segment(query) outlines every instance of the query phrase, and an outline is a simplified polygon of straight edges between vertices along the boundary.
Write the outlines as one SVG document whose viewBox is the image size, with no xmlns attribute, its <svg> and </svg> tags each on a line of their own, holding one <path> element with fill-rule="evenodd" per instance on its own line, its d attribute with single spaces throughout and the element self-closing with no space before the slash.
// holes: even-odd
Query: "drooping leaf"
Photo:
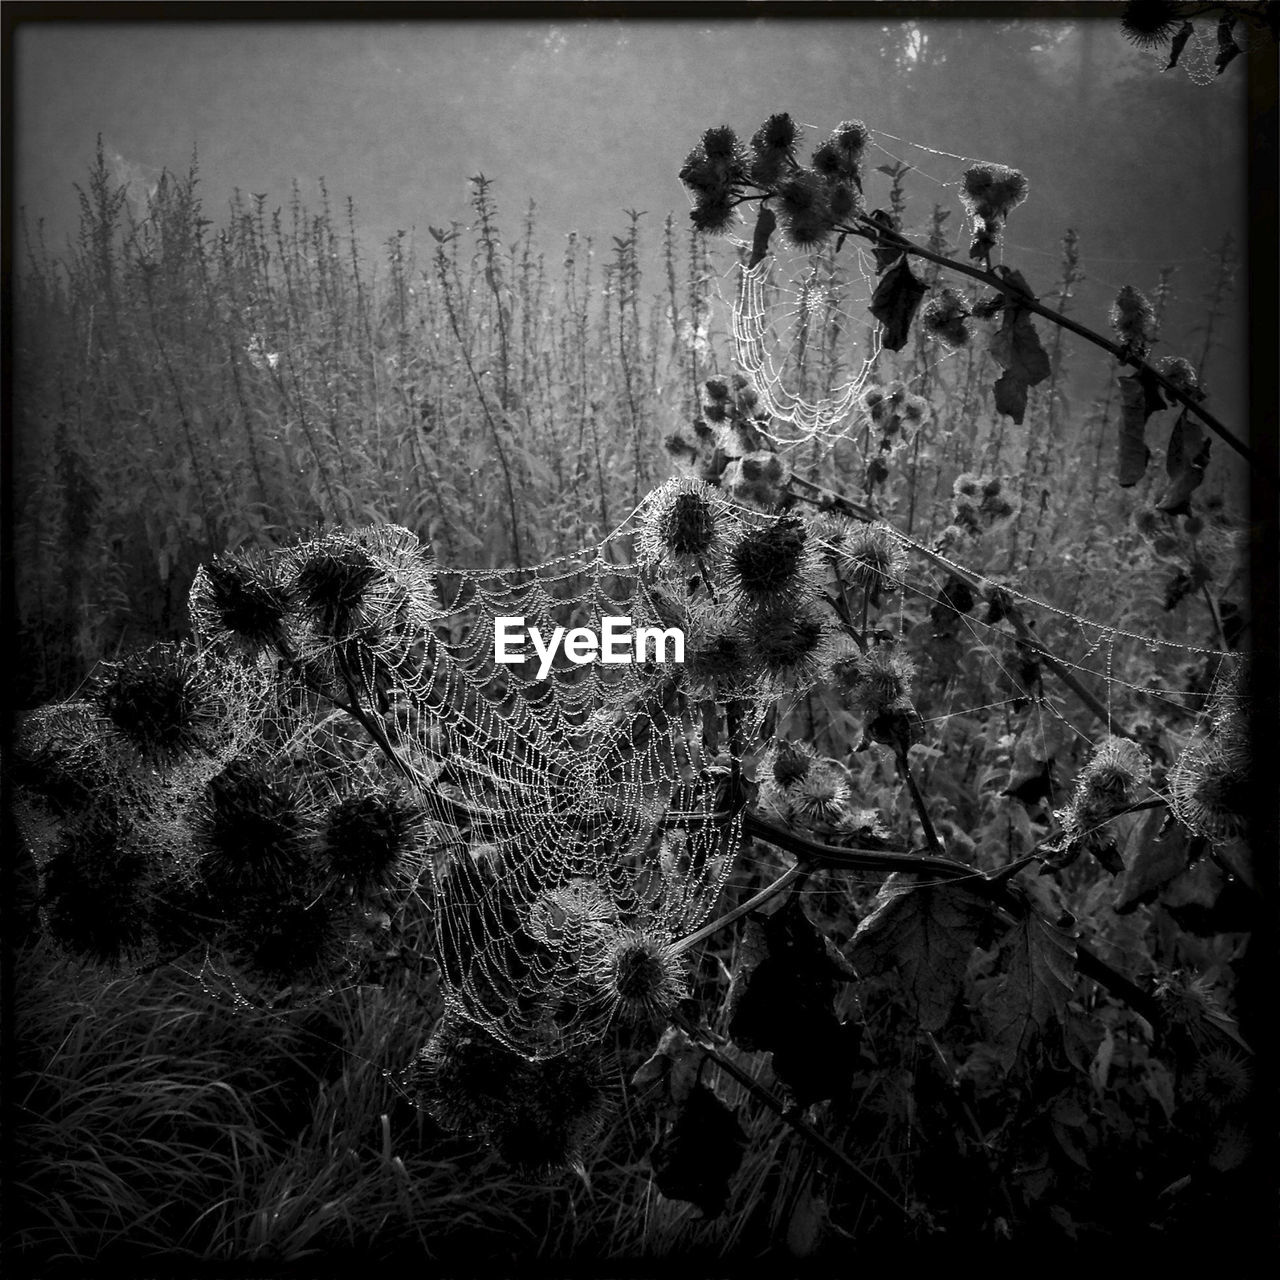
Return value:
<svg viewBox="0 0 1280 1280">
<path fill-rule="evenodd" d="M 746 1135 L 733 1112 L 707 1086 L 698 1084 L 679 1108 L 674 1120 L 651 1150 L 649 1158 L 658 1190 L 665 1198 L 690 1201 L 699 1207 L 707 1218 L 714 1218 L 724 1210 L 728 1198 L 730 1180 L 740 1165 L 747 1143 Z"/>
<path fill-rule="evenodd" d="M 999 377 L 994 385 L 995 405 L 997 412 L 1011 417 L 1016 425 L 1021 425 L 1024 420 L 1027 403 L 1028 383 L 1006 371 Z"/>
<path fill-rule="evenodd" d="M 1194 33 L 1194 27 L 1191 21 L 1187 20 L 1173 37 L 1171 45 L 1169 61 L 1163 70 L 1173 69 L 1177 64 L 1179 59 L 1189 40 Z"/>
<path fill-rule="evenodd" d="M 660 1084 L 661 1106 L 677 1107 L 685 1102 L 696 1084 L 699 1068 L 705 1055 L 702 1049 L 680 1028 L 671 1025 L 664 1032 L 654 1053 L 637 1069 L 631 1080 L 631 1085 L 638 1088 L 647 1085 Z"/>
<path fill-rule="evenodd" d="M 924 1031 L 938 1031 L 945 1025 L 964 981 L 967 962 L 993 920 L 991 904 L 976 893 L 953 883 L 916 885 L 895 873 L 882 886 L 872 912 L 862 920 L 853 938 L 851 960 L 861 976 L 895 973 Z"/>
<path fill-rule="evenodd" d="M 1053 1017 L 1061 1020 L 1068 999 L 1075 986 L 1075 941 L 1071 934 L 1053 925 L 1029 906 L 1001 941 L 998 955 L 1004 971 L 986 995 L 983 1009 L 999 1059 L 1008 1072 Z"/>
<path fill-rule="evenodd" d="M 1234 39 L 1233 30 L 1236 20 L 1235 15 L 1227 14 L 1220 19 L 1217 30 L 1218 51 L 1214 63 L 1220 76 L 1232 60 L 1241 53 L 1241 49 Z"/>
<path fill-rule="evenodd" d="M 1145 442 L 1145 425 L 1151 414 L 1167 405 L 1158 384 L 1148 373 L 1135 374 L 1118 378 L 1121 392 L 1121 413 L 1118 482 L 1121 487 L 1130 487 L 1143 477 L 1150 458 L 1150 452 Z"/>
<path fill-rule="evenodd" d="M 748 265 L 749 269 L 756 267 L 768 254 L 770 238 L 776 227 L 777 221 L 774 210 L 762 203 L 759 208 L 753 235 L 752 251 Z"/>
<path fill-rule="evenodd" d="M 1050 377 L 1051 365 L 1028 311 L 1006 301 L 1000 329 L 992 336 L 989 348 L 992 356 L 1004 371 L 994 387 L 997 410 L 1012 417 L 1016 424 L 1021 424 L 1025 413 L 1028 388 Z"/>
<path fill-rule="evenodd" d="M 880 208 L 869 213 L 867 220 L 873 223 L 885 233 L 886 243 L 876 244 L 873 249 L 876 273 L 880 274 L 897 261 L 902 254 L 901 245 L 893 242 L 897 239 L 897 229 L 893 216 Z"/>
<path fill-rule="evenodd" d="M 1185 408 L 1175 422 L 1171 432 L 1166 458 L 1166 469 L 1170 478 L 1169 488 L 1157 504 L 1157 510 L 1173 515 L 1188 514 L 1191 495 L 1203 482 L 1210 456 L 1211 440 L 1196 421 L 1189 418 Z"/>
<path fill-rule="evenodd" d="M 728 997 L 729 1033 L 736 1044 L 748 1050 L 772 1052 L 774 1072 L 783 1081 L 801 1106 L 835 1096 L 848 1081 L 860 1044 L 860 1025 L 839 1022 L 832 1004 L 838 982 L 850 980 L 855 974 L 824 935 L 806 917 L 798 897 L 764 920 L 749 919 Z"/>
<path fill-rule="evenodd" d="M 1180 823 L 1170 820 L 1165 811 L 1153 810 L 1144 823 L 1135 842 L 1137 850 L 1116 888 L 1113 909 L 1119 914 L 1126 914 L 1155 897 L 1160 888 L 1186 868 L 1190 852 L 1187 833 Z"/>
<path fill-rule="evenodd" d="M 883 348 L 893 351 L 901 350 L 908 340 L 911 323 L 927 290 L 927 286 L 915 276 L 905 255 L 900 255 L 899 260 L 883 272 L 874 292 L 870 305 L 870 311 L 883 327 L 881 338 Z"/>
</svg>

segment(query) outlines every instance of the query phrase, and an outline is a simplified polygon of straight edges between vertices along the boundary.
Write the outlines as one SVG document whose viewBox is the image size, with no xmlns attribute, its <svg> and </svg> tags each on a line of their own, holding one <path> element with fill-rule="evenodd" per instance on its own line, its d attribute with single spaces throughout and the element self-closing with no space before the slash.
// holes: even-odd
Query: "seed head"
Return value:
<svg viewBox="0 0 1280 1280">
<path fill-rule="evenodd" d="M 1128 0 L 1120 20 L 1123 33 L 1129 42 L 1142 49 L 1156 49 L 1168 44 L 1181 23 L 1178 4 L 1171 0 Z"/>
<path fill-rule="evenodd" d="M 244 893 L 270 889 L 283 890 L 302 876 L 310 862 L 311 811 L 296 783 L 285 772 L 266 763 L 240 759 L 232 762 L 207 785 L 205 799 L 194 821 L 207 849 L 203 861 L 205 877 L 214 891 L 232 898 Z"/>
<path fill-rule="evenodd" d="M 750 141 L 752 149 L 759 153 L 773 151 L 785 152 L 795 147 L 800 137 L 800 131 L 795 124 L 789 114 L 784 112 L 771 115 L 754 133 Z"/>
<path fill-rule="evenodd" d="M 1151 771 L 1150 762 L 1141 747 L 1130 739 L 1108 736 L 1096 750 L 1077 780 L 1074 806 L 1081 825 L 1092 827 L 1137 801 L 1141 787 L 1149 780 Z"/>
<path fill-rule="evenodd" d="M 814 751 L 802 740 L 786 740 L 776 743 L 762 761 L 762 773 L 784 788 L 788 788 L 801 781 L 807 776 L 815 760 Z"/>
<path fill-rule="evenodd" d="M 642 929 L 622 927 L 608 941 L 602 960 L 602 995 L 629 1021 L 656 1020 L 667 1016 L 687 993 L 687 974 L 682 960 L 671 953 L 670 943 L 665 937 Z"/>
<path fill-rule="evenodd" d="M 368 550 L 350 534 L 336 531 L 302 543 L 293 554 L 294 572 L 291 587 L 321 635 L 329 639 L 346 639 L 362 628 L 376 621 L 376 598 L 373 589 L 381 576 Z"/>
<path fill-rule="evenodd" d="M 851 791 L 846 770 L 837 761 L 818 760 L 794 789 L 791 796 L 795 820 L 809 826 L 837 826 L 847 817 Z"/>
<path fill-rule="evenodd" d="M 779 218 L 789 242 L 798 249 L 810 249 L 825 241 L 833 231 L 833 221 L 829 205 L 829 196 L 827 184 L 820 175 L 810 170 L 799 170 L 778 185 L 777 194 Z"/>
<path fill-rule="evenodd" d="M 732 585 L 749 604 L 764 605 L 796 598 L 805 593 L 810 556 L 805 524 L 796 517 L 787 516 L 745 532 L 729 553 L 729 566 Z"/>
<path fill-rule="evenodd" d="M 399 790 L 386 787 L 366 786 L 352 791 L 337 801 L 328 811 L 322 829 L 322 849 L 334 874 L 363 894 L 376 887 L 386 886 L 409 851 L 413 837 L 424 816 Z"/>
<path fill-rule="evenodd" d="M 1180 755 L 1169 775 L 1170 803 L 1175 816 L 1190 830 L 1211 840 L 1227 839 L 1243 833 L 1246 828 L 1250 797 L 1250 772 L 1251 754 L 1248 740 L 1244 732 L 1228 732 L 1195 735 Z"/>
<path fill-rule="evenodd" d="M 93 686 L 90 698 L 145 758 L 165 767 L 209 745 L 218 721 L 214 682 L 195 651 L 187 645 L 162 644 L 134 653 L 120 662 L 107 664 Z"/>
<path fill-rule="evenodd" d="M 752 615 L 748 627 L 752 652 L 761 672 L 774 692 L 798 692 L 811 687 L 822 679 L 830 647 L 830 631 L 820 616 L 811 607 L 785 607 L 759 610 Z"/>
<path fill-rule="evenodd" d="M 258 553 L 239 552 L 217 555 L 198 569 L 189 597 L 189 609 L 195 634 L 219 643 L 238 648 L 249 657 L 278 643 L 283 634 L 292 603 L 290 592 L 281 579 L 277 562 Z"/>
<path fill-rule="evenodd" d="M 997 224 L 1005 219 L 1010 211 L 1026 198 L 1028 186 L 1025 176 L 1019 171 L 1006 166 L 992 163 L 982 163 L 971 167 L 963 174 L 962 200 L 967 210 L 976 221 Z"/>
<path fill-rule="evenodd" d="M 1109 313 L 1109 319 L 1114 335 L 1120 344 L 1137 355 L 1145 354 L 1157 337 L 1157 321 L 1153 305 L 1141 292 L 1129 285 L 1125 285 L 1118 291 Z"/>
<path fill-rule="evenodd" d="M 937 339 L 950 349 L 955 350 L 967 345 L 972 336 L 964 321 L 972 314 L 968 303 L 960 294 L 951 289 L 943 289 L 940 293 L 929 299 L 920 310 L 919 322 L 924 331 Z"/>
<path fill-rule="evenodd" d="M 868 523 L 854 523 L 835 550 L 836 565 L 850 584 L 876 593 L 896 591 L 903 584 L 907 558 L 905 546 L 892 527 L 881 520 Z"/>
<path fill-rule="evenodd" d="M 708 484 L 692 478 L 683 478 L 666 483 L 651 496 L 642 519 L 638 541 L 640 561 L 652 565 L 672 564 L 681 572 L 691 571 L 714 559 L 723 543 L 722 530 L 727 520 L 722 512 L 723 501 Z"/>
<path fill-rule="evenodd" d="M 855 708 L 866 720 L 873 720 L 909 698 L 910 685 L 915 673 L 914 665 L 909 657 L 895 648 L 887 646 L 879 646 L 869 650 L 858 658 L 849 676 L 848 690 L 852 696 Z"/>
<path fill-rule="evenodd" d="M 1238 1051 L 1227 1048 L 1209 1049 L 1187 1076 L 1185 1090 L 1188 1097 L 1207 1106 L 1215 1116 L 1245 1102 L 1249 1098 L 1252 1082 L 1252 1071 L 1248 1060 Z"/>
<path fill-rule="evenodd" d="M 1197 374 L 1189 360 L 1176 356 L 1165 356 L 1157 362 L 1158 371 L 1180 391 L 1197 399 L 1203 399 Z"/>
<path fill-rule="evenodd" d="M 608 1113 L 609 1097 L 601 1062 L 594 1054 L 571 1054 L 533 1062 L 506 1047 L 454 1008 L 449 1007 L 404 1078 L 409 1094 L 445 1128 L 476 1135 L 493 1145 L 505 1161 L 519 1171 L 540 1178 L 563 1168 L 580 1165 L 584 1152 Z"/>
</svg>

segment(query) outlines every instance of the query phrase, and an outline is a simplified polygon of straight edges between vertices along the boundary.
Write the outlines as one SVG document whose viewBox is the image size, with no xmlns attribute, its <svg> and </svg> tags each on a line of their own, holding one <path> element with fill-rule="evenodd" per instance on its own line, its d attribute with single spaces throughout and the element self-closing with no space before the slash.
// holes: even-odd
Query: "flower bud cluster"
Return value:
<svg viewBox="0 0 1280 1280">
<path fill-rule="evenodd" d="M 970 167 L 963 175 L 961 200 L 974 225 L 969 257 L 988 261 L 1009 213 L 1026 198 L 1028 186 L 1025 176 L 1018 170 L 996 163 L 981 163 Z"/>
<path fill-rule="evenodd" d="M 985 477 L 963 472 L 953 483 L 952 526 L 957 529 L 962 537 L 976 537 L 1000 526 L 1012 518 L 1016 509 L 1012 502 L 1003 495 L 1003 483 L 999 477 Z"/>
<path fill-rule="evenodd" d="M 1152 303 L 1138 289 L 1126 284 L 1118 292 L 1109 311 L 1110 325 L 1117 340 L 1127 352 L 1140 357 L 1145 355 L 1157 336 L 1157 317 Z"/>
<path fill-rule="evenodd" d="M 955 350 L 967 345 L 971 338 L 971 333 L 965 322 L 972 312 L 967 300 L 955 290 L 944 288 L 924 303 L 919 314 L 919 322 L 924 332 L 934 337 L 950 350 Z"/>
</svg>

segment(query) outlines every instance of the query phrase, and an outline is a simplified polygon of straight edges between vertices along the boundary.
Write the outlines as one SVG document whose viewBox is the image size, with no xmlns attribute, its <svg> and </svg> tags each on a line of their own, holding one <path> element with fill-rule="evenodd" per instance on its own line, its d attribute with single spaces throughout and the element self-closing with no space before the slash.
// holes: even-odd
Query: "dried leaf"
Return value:
<svg viewBox="0 0 1280 1280">
<path fill-rule="evenodd" d="M 833 1005 L 837 982 L 852 980 L 854 973 L 825 936 L 805 916 L 799 898 L 793 898 L 766 920 L 749 919 L 728 999 L 730 1036 L 742 1049 L 773 1052 L 773 1069 L 801 1105 L 833 1097 L 848 1083 L 860 1045 L 861 1027 L 836 1020 Z"/>
<path fill-rule="evenodd" d="M 1237 18 L 1231 14 L 1227 14 L 1220 19 L 1217 30 L 1218 51 L 1214 62 L 1219 76 L 1232 60 L 1241 53 L 1241 47 L 1234 41 L 1233 30 Z"/>
<path fill-rule="evenodd" d="M 927 290 L 926 286 L 915 276 L 905 255 L 900 255 L 898 261 L 883 272 L 874 292 L 870 305 L 871 314 L 883 325 L 881 341 L 884 348 L 893 351 L 901 350 L 908 340 L 911 323 Z"/>
<path fill-rule="evenodd" d="M 637 1069 L 630 1082 L 634 1088 L 661 1081 L 663 1105 L 681 1105 L 686 1101 L 695 1086 L 700 1065 L 704 1056 L 703 1052 L 683 1030 L 673 1026 L 667 1028 L 650 1058 Z"/>
<path fill-rule="evenodd" d="M 938 884 L 915 885 L 895 873 L 882 886 L 872 912 L 862 920 L 852 941 L 852 963 L 863 977 L 896 972 L 908 999 L 917 1011 L 921 1029 L 934 1032 L 945 1026 L 964 981 L 968 960 L 992 921 L 992 907 L 986 899 L 958 885 Z"/>
<path fill-rule="evenodd" d="M 882 273 L 902 256 L 901 245 L 892 243 L 896 236 L 897 226 L 892 215 L 878 208 L 869 214 L 867 220 L 885 232 L 890 243 L 884 244 L 876 244 L 873 249 L 877 274 Z"/>
<path fill-rule="evenodd" d="M 1143 477 L 1150 458 L 1150 452 L 1145 443 L 1145 425 L 1151 414 L 1166 405 L 1158 384 L 1148 374 L 1122 376 L 1118 379 L 1121 392 L 1121 414 L 1118 482 L 1121 487 L 1130 487 Z"/>
<path fill-rule="evenodd" d="M 1005 372 L 999 377 L 994 385 L 995 405 L 997 412 L 1011 417 L 1016 425 L 1021 425 L 1024 419 L 1027 403 L 1027 383 L 1009 372 Z"/>
<path fill-rule="evenodd" d="M 1012 1070 L 1018 1059 L 1054 1017 L 1060 1020 L 1075 985 L 1075 939 L 1030 908 L 1001 941 L 999 955 L 1005 971 L 990 989 L 984 1004 L 984 1012 L 998 1056 L 1006 1071 Z"/>
<path fill-rule="evenodd" d="M 1118 914 L 1126 914 L 1154 898 L 1159 889 L 1187 867 L 1190 852 L 1185 829 L 1161 810 L 1155 810 L 1146 818 L 1136 842 L 1137 850 L 1117 887 L 1113 907 Z"/>
<path fill-rule="evenodd" d="M 1185 408 L 1175 422 L 1171 432 L 1166 459 L 1166 468 L 1171 482 L 1168 489 L 1157 505 L 1157 510 L 1174 515 L 1188 514 L 1191 495 L 1203 481 L 1210 457 L 1211 440 L 1196 421 L 1189 418 Z"/>
<path fill-rule="evenodd" d="M 1022 422 L 1026 407 L 1027 389 L 1047 379 L 1051 372 L 1051 365 L 1030 315 L 1024 308 L 1007 301 L 1002 313 L 1001 328 L 991 337 L 990 354 L 1005 371 L 995 385 L 996 406 L 998 411 L 1012 417 L 1017 425 Z M 1026 284 L 1019 276 L 1016 283 Z"/>
<path fill-rule="evenodd" d="M 1194 33 L 1194 27 L 1191 21 L 1187 20 L 1173 37 L 1170 50 L 1170 59 L 1163 70 L 1173 69 L 1177 64 L 1179 59 L 1189 40 Z"/>
<path fill-rule="evenodd" d="M 658 1191 L 666 1198 L 690 1201 L 698 1206 L 707 1218 L 714 1218 L 724 1210 L 729 1194 L 729 1181 L 740 1165 L 747 1143 L 747 1137 L 733 1112 L 706 1086 L 698 1084 L 680 1107 L 674 1120 L 650 1152 L 649 1157 Z"/>
<path fill-rule="evenodd" d="M 756 267 L 768 254 L 770 238 L 776 227 L 777 221 L 774 211 L 766 205 L 760 204 L 753 236 L 752 252 L 748 265 L 749 269 Z"/>
</svg>

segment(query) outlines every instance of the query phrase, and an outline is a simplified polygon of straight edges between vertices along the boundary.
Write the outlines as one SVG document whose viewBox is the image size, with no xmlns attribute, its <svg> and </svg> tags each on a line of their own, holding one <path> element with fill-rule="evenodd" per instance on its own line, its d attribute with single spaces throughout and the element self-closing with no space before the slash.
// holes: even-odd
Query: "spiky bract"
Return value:
<svg viewBox="0 0 1280 1280">
<path fill-rule="evenodd" d="M 721 550 L 728 518 L 723 501 L 711 486 L 692 478 L 681 478 L 666 483 L 651 495 L 641 520 L 638 539 L 638 551 L 641 562 L 653 565 L 671 564 L 682 572 L 697 570 L 713 561 Z"/>
<path fill-rule="evenodd" d="M 193 648 L 179 644 L 161 644 L 132 654 L 118 662 L 105 664 L 91 688 L 91 699 L 146 759 L 165 767 L 210 745 L 219 717 L 215 681 Z"/>
<path fill-rule="evenodd" d="M 398 788 L 365 785 L 355 788 L 338 799 L 329 809 L 324 819 L 321 836 L 321 845 L 331 871 L 360 894 L 377 887 L 386 887 L 411 849 L 414 836 L 423 819 L 423 812 Z"/>
<path fill-rule="evenodd" d="M 597 980 L 604 999 L 628 1021 L 656 1020 L 667 1016 L 687 993 L 687 974 L 682 958 L 672 954 L 670 942 L 665 936 L 638 928 L 620 928 L 608 938 L 599 963 L 600 971 Z"/>
</svg>

